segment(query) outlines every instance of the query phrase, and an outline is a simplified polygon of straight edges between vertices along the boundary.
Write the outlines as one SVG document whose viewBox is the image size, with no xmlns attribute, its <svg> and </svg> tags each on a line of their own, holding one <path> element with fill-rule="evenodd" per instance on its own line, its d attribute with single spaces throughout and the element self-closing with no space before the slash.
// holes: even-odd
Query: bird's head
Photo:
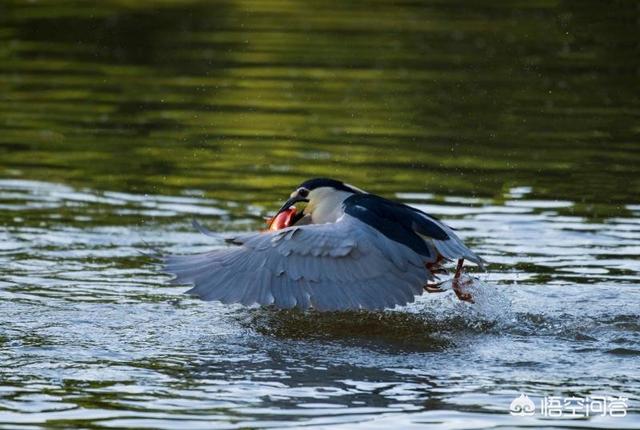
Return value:
<svg viewBox="0 0 640 430">
<path fill-rule="evenodd" d="M 304 182 L 297 187 L 295 191 L 291 193 L 290 197 L 281 207 L 277 215 L 299 202 L 308 202 L 303 211 L 299 212 L 291 224 L 294 224 L 305 215 L 313 215 L 315 211 L 328 212 L 340 208 L 343 201 L 353 194 L 364 193 L 364 191 L 353 186 L 337 180 L 326 178 L 315 178 Z"/>
</svg>

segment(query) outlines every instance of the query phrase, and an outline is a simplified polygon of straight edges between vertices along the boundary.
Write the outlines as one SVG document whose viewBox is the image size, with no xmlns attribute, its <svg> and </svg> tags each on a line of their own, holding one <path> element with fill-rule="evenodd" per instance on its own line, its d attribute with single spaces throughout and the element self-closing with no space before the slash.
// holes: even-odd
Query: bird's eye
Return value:
<svg viewBox="0 0 640 430">
<path fill-rule="evenodd" d="M 309 192 L 307 189 L 303 188 L 302 188 L 298 190 L 298 195 L 301 197 L 306 198 L 308 196 Z"/>
</svg>

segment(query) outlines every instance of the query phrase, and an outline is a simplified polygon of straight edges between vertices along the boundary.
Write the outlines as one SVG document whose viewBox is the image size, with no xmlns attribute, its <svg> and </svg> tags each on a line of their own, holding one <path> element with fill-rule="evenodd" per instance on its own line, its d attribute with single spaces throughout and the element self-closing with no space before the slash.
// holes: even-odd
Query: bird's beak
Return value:
<svg viewBox="0 0 640 430">
<path fill-rule="evenodd" d="M 268 228 L 271 229 L 273 222 L 277 219 L 280 214 L 288 209 L 296 203 L 301 202 L 308 202 L 309 200 L 300 196 L 297 194 L 293 194 L 282 206 L 268 224 Z M 293 216 L 290 220 L 289 224 L 284 226 L 287 227 L 294 224 L 304 216 L 304 211 L 300 211 Z"/>
<path fill-rule="evenodd" d="M 275 216 L 277 217 L 280 213 L 286 210 L 290 207 L 299 202 L 308 202 L 309 200 L 300 196 L 296 194 L 296 195 L 291 196 L 282 206 L 278 211 Z"/>
</svg>

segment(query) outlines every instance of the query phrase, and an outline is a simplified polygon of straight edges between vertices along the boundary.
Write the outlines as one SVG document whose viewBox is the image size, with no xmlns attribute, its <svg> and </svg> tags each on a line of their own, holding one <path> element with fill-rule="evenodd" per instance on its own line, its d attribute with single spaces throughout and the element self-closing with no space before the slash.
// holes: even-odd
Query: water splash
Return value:
<svg viewBox="0 0 640 430">
<path fill-rule="evenodd" d="M 431 321 L 448 328 L 449 331 L 463 331 L 484 332 L 492 330 L 501 330 L 512 325 L 515 319 L 511 300 L 505 289 L 480 278 L 464 273 L 459 277 L 463 292 L 469 293 L 473 298 L 473 303 L 465 302 L 458 299 L 452 290 L 452 280 L 446 281 L 439 285 L 440 289 L 444 290 L 445 294 L 427 294 L 420 298 L 413 304 L 405 308 L 409 313 L 421 315 L 424 319 Z"/>
<path fill-rule="evenodd" d="M 475 303 L 470 304 L 460 301 L 455 302 L 455 309 L 468 320 L 470 324 L 476 323 L 480 324 L 490 322 L 501 327 L 510 324 L 514 319 L 514 314 L 512 310 L 512 303 L 504 288 L 467 274 L 463 274 L 460 280 L 461 284 L 465 285 L 464 291 L 471 294 Z"/>
</svg>

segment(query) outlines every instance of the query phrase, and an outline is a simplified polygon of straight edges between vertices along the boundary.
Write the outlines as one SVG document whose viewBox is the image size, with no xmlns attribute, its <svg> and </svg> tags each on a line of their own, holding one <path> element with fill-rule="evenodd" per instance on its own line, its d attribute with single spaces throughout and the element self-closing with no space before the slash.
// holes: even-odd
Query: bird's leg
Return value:
<svg viewBox="0 0 640 430">
<path fill-rule="evenodd" d="M 444 275 L 448 274 L 448 272 L 445 268 L 438 264 L 434 263 L 428 263 L 425 265 L 431 274 L 433 274 L 437 279 L 438 275 Z"/>
<path fill-rule="evenodd" d="M 466 283 L 462 283 L 460 280 L 463 270 L 464 259 L 459 259 L 454 276 L 452 282 L 452 288 L 458 298 L 463 301 L 467 301 L 474 304 L 474 301 L 471 294 L 463 291 L 462 288 Z"/>
<path fill-rule="evenodd" d="M 445 274 L 445 275 L 449 272 L 442 266 L 442 262 L 445 260 L 439 254 L 437 258 L 434 262 L 425 263 L 425 266 L 430 273 L 434 275 L 434 277 L 438 278 L 438 275 Z"/>
<path fill-rule="evenodd" d="M 458 281 L 462 273 L 464 261 L 464 259 L 459 259 L 457 264 L 456 271 L 453 278 L 454 282 Z"/>
<path fill-rule="evenodd" d="M 438 279 L 438 275 L 447 274 L 447 271 L 441 264 L 442 259 L 439 255 L 435 262 L 429 263 L 425 263 L 426 269 L 432 274 L 435 279 Z M 440 286 L 445 282 L 440 282 L 438 283 L 428 283 L 423 286 L 424 290 L 429 293 L 433 293 L 446 292 Z"/>
</svg>

